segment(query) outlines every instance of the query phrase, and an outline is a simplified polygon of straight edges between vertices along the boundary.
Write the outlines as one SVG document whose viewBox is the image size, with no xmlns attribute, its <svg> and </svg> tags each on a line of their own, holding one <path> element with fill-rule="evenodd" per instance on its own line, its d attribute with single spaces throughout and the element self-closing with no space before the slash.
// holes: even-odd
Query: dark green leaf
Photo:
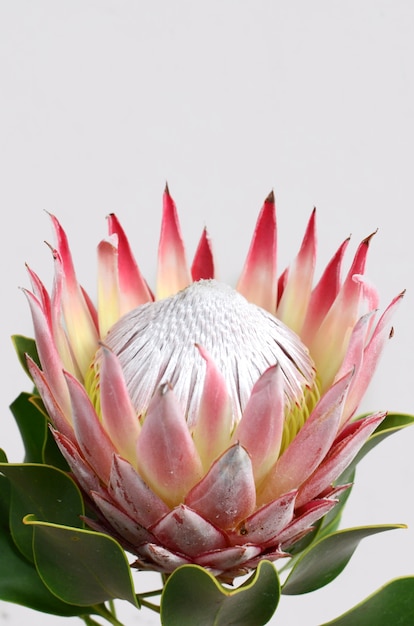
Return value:
<svg viewBox="0 0 414 626">
<path fill-rule="evenodd" d="M 84 526 L 79 516 L 84 514 L 83 500 L 78 488 L 70 477 L 60 470 L 46 465 L 26 464 L 0 464 L 0 472 L 10 480 L 11 488 L 10 523 L 10 528 L 14 542 L 18 548 L 27 559 L 33 560 L 32 547 L 32 528 L 23 524 L 22 520 L 28 514 L 33 514 L 39 519 L 70 526 L 80 527 Z"/>
<path fill-rule="evenodd" d="M 382 626 L 408 626 L 414 623 L 414 576 L 399 578 L 391 581 L 382 587 L 362 602 L 343 615 L 323 625 L 324 626 L 365 626 L 369 625 Z"/>
<path fill-rule="evenodd" d="M 16 548 L 9 534 L 2 532 L 0 536 L 0 599 L 7 602 L 16 603 L 42 612 L 65 616 L 78 615 L 96 612 L 92 606 L 87 608 L 75 606 L 62 602 L 47 589 L 40 578 L 35 567 L 26 560 Z"/>
<path fill-rule="evenodd" d="M 126 600 L 137 606 L 130 568 L 125 554 L 120 545 L 109 536 L 92 531 L 36 521 L 32 515 L 25 519 L 25 523 L 34 527 L 33 548 L 37 570 L 44 583 L 52 593 L 65 602 L 82 606 L 92 605 L 118 598 Z"/>
<path fill-rule="evenodd" d="M 9 480 L 0 474 L 0 600 L 16 603 L 42 612 L 65 616 L 85 614 L 85 607 L 80 608 L 66 604 L 57 599 L 43 584 L 33 564 L 26 560 L 14 543 L 9 528 L 10 489 Z M 94 613 L 93 607 L 89 607 L 87 613 Z"/>
<path fill-rule="evenodd" d="M 10 485 L 8 479 L 0 473 L 0 527 L 2 533 L 10 534 L 9 529 L 9 521 L 10 499 Z"/>
<path fill-rule="evenodd" d="M 68 471 L 68 466 L 64 458 L 60 452 L 52 434 L 48 426 L 49 422 L 45 409 L 40 397 L 35 395 L 22 392 L 11 405 L 10 408 L 18 425 L 25 449 L 25 456 L 24 461 L 27 463 L 44 463 Z"/>
<path fill-rule="evenodd" d="M 47 419 L 30 400 L 33 394 L 21 393 L 10 406 L 12 412 L 18 426 L 23 442 L 25 449 L 25 463 L 44 463 L 43 453 L 48 431 Z"/>
<path fill-rule="evenodd" d="M 349 561 L 361 540 L 368 536 L 389 530 L 406 527 L 402 525 L 378 525 L 376 526 L 359 527 L 339 531 L 324 537 L 316 542 L 298 558 L 282 589 L 283 594 L 292 595 L 301 594 L 316 590 L 326 585 L 341 573 Z"/>
<path fill-rule="evenodd" d="M 35 341 L 34 339 L 30 338 L 20 335 L 13 335 L 12 340 L 20 362 L 27 375 L 31 378 L 29 371 L 27 367 L 26 359 L 25 355 L 28 354 L 40 368 L 40 362 Z"/>
<path fill-rule="evenodd" d="M 222 586 L 214 576 L 201 567 L 194 565 L 186 565 L 179 568 L 169 577 L 164 589 L 161 600 L 161 621 L 164 626 L 259 626 L 267 624 L 277 607 L 280 595 L 280 586 L 277 573 L 273 565 L 267 561 L 262 561 L 255 572 L 246 583 L 236 589 L 229 589 Z"/>
</svg>

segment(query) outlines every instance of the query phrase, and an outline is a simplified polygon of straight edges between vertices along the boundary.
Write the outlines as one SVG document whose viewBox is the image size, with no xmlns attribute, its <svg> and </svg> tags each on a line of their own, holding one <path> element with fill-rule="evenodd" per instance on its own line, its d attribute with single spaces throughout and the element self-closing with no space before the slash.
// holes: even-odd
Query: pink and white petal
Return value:
<svg viewBox="0 0 414 626">
<path fill-rule="evenodd" d="M 265 504 L 290 490 L 298 488 L 303 483 L 322 461 L 329 450 L 337 434 L 338 427 L 340 423 L 348 389 L 352 378 L 352 373 L 349 373 L 330 388 L 320 400 L 314 409 L 302 428 L 278 460 L 269 474 L 261 490 L 258 494 L 258 502 Z"/>
<path fill-rule="evenodd" d="M 39 368 L 29 355 L 26 355 L 26 360 L 30 374 L 36 387 L 39 392 L 49 417 L 56 428 L 72 441 L 75 442 L 76 439 L 71 420 L 72 421 L 70 401 L 69 399 L 69 413 L 64 413 L 61 407 L 58 403 L 43 372 Z"/>
<path fill-rule="evenodd" d="M 281 300 L 287 283 L 288 275 L 288 268 L 285 268 L 285 269 L 279 277 L 278 279 L 277 296 L 277 304 L 276 311 L 279 306 Z"/>
<path fill-rule="evenodd" d="M 170 506 L 174 506 L 181 502 L 190 489 L 201 479 L 203 472 L 201 461 L 193 440 L 187 426 L 186 419 L 179 403 L 170 387 L 167 383 L 157 390 L 150 403 L 147 413 L 137 444 L 137 464 L 139 473 L 152 490 L 156 493 Z"/>
<path fill-rule="evenodd" d="M 82 286 L 80 286 L 81 291 L 86 305 L 92 320 L 93 324 L 96 329 L 98 329 L 99 324 L 98 319 L 98 315 L 96 307 L 90 296 Z"/>
<path fill-rule="evenodd" d="M 343 432 L 340 439 L 335 443 L 327 456 L 321 464 L 309 478 L 300 488 L 298 496 L 297 505 L 301 506 L 310 500 L 316 497 L 327 489 L 331 484 L 335 482 L 352 461 L 360 450 L 368 438 L 384 419 L 386 415 L 386 412 L 381 412 L 352 423 Z"/>
<path fill-rule="evenodd" d="M 309 530 L 311 530 L 311 526 L 335 507 L 338 501 L 325 498 L 326 499 L 311 500 L 306 506 L 302 507 L 300 514 L 276 537 L 278 544 L 284 548 L 288 548 L 295 541 Z"/>
<path fill-rule="evenodd" d="M 355 377 L 357 378 L 360 371 L 363 358 L 363 354 L 372 318 L 375 314 L 375 310 L 370 312 L 362 316 L 357 322 L 352 331 L 347 350 L 340 368 L 335 378 L 338 380 L 344 376 L 348 372 L 353 369 L 355 370 Z"/>
<path fill-rule="evenodd" d="M 207 568 L 213 568 L 217 570 L 225 571 L 231 568 L 235 568 L 254 558 L 260 554 L 262 550 L 258 545 L 243 545 L 241 546 L 234 546 L 206 553 L 194 558 L 194 563 Z"/>
<path fill-rule="evenodd" d="M 273 562 L 281 558 L 291 557 L 291 555 L 283 551 L 279 546 L 276 546 L 271 549 L 260 555 L 240 565 L 245 569 L 245 571 L 235 572 L 233 577 L 249 573 L 252 569 L 256 569 L 261 561 L 264 559 Z M 231 575 L 232 571 L 227 574 Z"/>
<path fill-rule="evenodd" d="M 277 295 L 277 231 L 274 195 L 272 191 L 266 199 L 259 215 L 246 261 L 236 288 L 247 300 L 275 314 Z"/>
<path fill-rule="evenodd" d="M 97 476 L 81 455 L 77 446 L 60 432 L 52 428 L 51 431 L 58 446 L 60 451 L 67 462 L 81 488 L 88 494 L 92 491 L 98 492 L 100 488 L 100 483 Z"/>
<path fill-rule="evenodd" d="M 215 270 L 211 242 L 206 229 L 204 228 L 197 248 L 191 268 L 191 275 L 194 282 L 205 279 L 213 279 L 215 276 Z"/>
<path fill-rule="evenodd" d="M 153 297 L 150 290 L 139 269 L 135 259 L 132 253 L 130 245 L 126 235 L 118 219 L 113 213 L 108 216 L 108 227 L 110 235 L 116 234 L 118 238 L 118 266 L 119 278 L 120 300 L 120 314 L 123 315 L 131 310 L 144 303 L 152 301 Z"/>
<path fill-rule="evenodd" d="M 105 337 L 109 329 L 120 317 L 120 289 L 118 279 L 118 255 L 116 235 L 112 235 L 112 237 L 100 242 L 97 249 L 98 259 L 98 311 L 99 333 L 100 337 Z"/>
<path fill-rule="evenodd" d="M 48 325 L 57 352 L 60 357 L 64 368 L 77 374 L 76 367 L 68 342 L 66 334 L 62 324 L 61 298 L 55 287 L 53 289 L 53 298 L 51 299 L 44 285 L 38 276 L 26 265 L 29 274 L 35 297 L 38 300 L 40 308 L 44 315 Z"/>
<path fill-rule="evenodd" d="M 253 544 L 257 544 L 263 547 L 273 543 L 275 537 L 291 522 L 293 515 L 297 490 L 287 493 L 263 506 L 245 520 L 235 532 L 229 534 L 229 539 L 232 545 L 239 545 L 243 543 Z"/>
<path fill-rule="evenodd" d="M 380 318 L 363 353 L 362 365 L 358 374 L 353 382 L 346 402 L 345 413 L 351 417 L 357 409 L 361 400 L 365 393 L 376 370 L 380 358 L 386 343 L 388 339 L 392 337 L 393 331 L 391 323 L 391 319 L 394 314 L 397 307 L 404 296 L 404 291 L 394 298 Z"/>
<path fill-rule="evenodd" d="M 359 385 L 359 379 L 369 375 L 363 364 L 363 357 L 365 345 L 375 312 L 371 311 L 360 318 L 356 324 L 352 332 L 344 359 L 339 371 L 334 380 L 339 380 L 347 372 L 354 368 L 355 374 L 351 383 L 341 420 L 340 427 L 348 421 L 356 408 L 355 399 L 355 390 Z"/>
<path fill-rule="evenodd" d="M 111 440 L 120 455 L 136 466 L 136 445 L 141 428 L 126 385 L 122 368 L 118 359 L 111 350 L 103 344 L 100 349 L 100 360 L 99 364 L 100 378 L 100 401 L 102 420 L 103 425 Z"/>
<path fill-rule="evenodd" d="M 64 325 L 72 361 L 74 364 L 71 368 L 80 378 L 84 377 L 97 346 L 98 336 L 98 330 L 96 324 L 96 319 L 91 312 L 90 305 L 85 299 L 83 289 L 79 285 L 76 294 L 69 292 L 58 251 L 54 250 L 55 270 L 54 292 L 52 296 L 52 310 L 55 336 L 60 349 L 65 349 L 64 353 L 66 363 L 68 359 L 66 344 L 62 335 Z"/>
<path fill-rule="evenodd" d="M 358 247 L 353 260 L 350 268 L 343 285 L 344 289 L 348 296 L 354 295 L 354 289 L 353 284 L 355 275 L 364 275 L 367 258 L 369 247 L 371 240 L 376 233 L 372 233 L 362 241 Z"/>
<path fill-rule="evenodd" d="M 255 507 L 256 499 L 256 493 L 251 461 L 247 452 L 241 445 L 235 444 L 225 452 L 212 466 L 207 474 L 194 486 L 185 499 L 185 504 L 198 513 L 204 518 L 222 529 L 234 528 L 238 523 L 252 513 Z"/>
<path fill-rule="evenodd" d="M 44 314 L 52 332 L 52 323 L 51 304 L 50 297 L 44 285 L 36 273 L 32 271 L 30 267 L 26 263 L 26 268 L 28 272 L 33 291 L 35 298 L 39 301 L 40 307 Z"/>
<path fill-rule="evenodd" d="M 143 544 L 153 540 L 152 534 L 135 520 L 131 519 L 128 515 L 100 493 L 92 491 L 91 496 L 94 502 L 104 516 L 106 521 L 110 524 L 121 537 L 133 546 L 137 548 Z"/>
<path fill-rule="evenodd" d="M 62 306 L 69 340 L 80 371 L 84 376 L 89 365 L 96 347 L 98 336 L 97 330 L 79 284 L 77 280 L 68 243 L 66 235 L 57 219 L 51 214 L 52 223 L 54 227 L 58 243 L 57 250 L 53 250 L 55 265 L 56 278 L 57 282 L 62 281 Z"/>
<path fill-rule="evenodd" d="M 103 427 L 87 394 L 84 387 L 70 374 L 65 371 L 65 376 L 67 382 L 72 404 L 72 409 L 73 423 L 76 436 L 80 449 L 86 460 L 103 481 L 106 484 L 109 479 L 112 460 L 115 449 Z"/>
<path fill-rule="evenodd" d="M 74 353 L 70 345 L 64 322 L 62 304 L 63 274 L 62 265 L 59 258 L 57 259 L 58 254 L 56 250 L 52 250 L 55 268 L 51 300 L 51 327 L 55 345 L 63 364 L 63 369 L 69 371 L 80 379 L 82 378 Z"/>
<path fill-rule="evenodd" d="M 186 287 L 192 282 L 186 259 L 185 250 L 180 228 L 175 204 L 169 193 L 168 185 L 166 186 L 163 198 L 163 214 L 158 254 L 157 288 L 156 292 L 158 300 L 162 299 L 177 293 Z"/>
<path fill-rule="evenodd" d="M 282 297 L 279 302 L 276 316 L 293 330 L 300 335 L 306 316 L 312 290 L 313 278 L 316 260 L 316 226 L 315 222 L 316 214 L 315 209 L 311 215 L 300 250 L 292 265 L 288 269 Z"/>
<path fill-rule="evenodd" d="M 378 360 L 381 355 L 384 346 L 386 342 L 392 334 L 392 327 L 390 323 L 392 317 L 395 313 L 395 311 L 405 294 L 405 290 L 394 298 L 381 316 L 364 353 L 364 362 L 376 365 Z"/>
<path fill-rule="evenodd" d="M 282 440 L 285 412 L 284 379 L 281 369 L 278 365 L 269 368 L 263 373 L 255 384 L 241 419 L 235 431 L 231 441 L 237 441 L 246 448 L 251 458 L 256 486 L 258 487 L 278 458 Z"/>
<path fill-rule="evenodd" d="M 312 336 L 316 333 L 339 291 L 341 278 L 341 268 L 344 255 L 350 239 L 351 238 L 347 238 L 338 249 L 326 267 L 318 283 L 312 292 L 310 299 L 309 304 L 301 334 L 301 338 L 304 343 L 308 345 Z"/>
<path fill-rule="evenodd" d="M 203 347 L 195 345 L 206 362 L 206 374 L 195 426 L 192 433 L 193 440 L 200 456 L 204 470 L 207 471 L 211 464 L 230 444 L 230 437 L 233 426 L 233 418 L 230 399 L 226 382 L 208 353 Z"/>
<path fill-rule="evenodd" d="M 142 559 L 143 559 L 141 569 L 154 569 L 154 564 L 158 570 L 167 573 L 171 573 L 180 566 L 188 564 L 192 562 L 191 559 L 185 559 L 182 555 L 178 555 L 167 549 L 154 543 L 150 543 L 140 546 L 139 553 Z"/>
<path fill-rule="evenodd" d="M 324 491 L 319 494 L 317 499 L 322 499 L 337 500 L 339 495 L 346 491 L 351 487 L 352 487 L 353 483 L 347 483 L 340 485 L 334 486 L 330 484 Z"/>
<path fill-rule="evenodd" d="M 360 283 L 362 288 L 362 292 L 361 301 L 365 301 L 365 307 L 367 311 L 372 311 L 377 309 L 379 305 L 379 294 L 377 288 L 362 275 L 356 274 L 353 276 L 353 280 Z"/>
<path fill-rule="evenodd" d="M 118 532 L 115 529 L 104 517 L 97 505 L 96 505 L 91 498 L 90 505 L 93 509 L 95 514 L 99 517 L 99 521 L 95 518 L 91 518 L 87 516 L 80 516 L 87 526 L 100 533 L 109 535 L 113 538 L 130 554 L 136 554 L 139 550 Z M 140 551 L 142 546 L 138 547 Z"/>
<path fill-rule="evenodd" d="M 114 455 L 108 487 L 108 491 L 114 501 L 118 503 L 132 519 L 134 519 L 140 524 L 145 527 L 155 524 L 159 519 L 168 513 L 169 509 L 165 503 L 151 490 L 141 477 L 129 463 L 117 455 Z"/>
<path fill-rule="evenodd" d="M 70 416 L 70 401 L 65 379 L 62 372 L 63 365 L 59 354 L 56 348 L 48 321 L 40 305 L 40 303 L 30 291 L 23 290 L 28 300 L 33 322 L 37 349 L 42 368 L 49 387 L 57 403 L 65 415 Z"/>
<path fill-rule="evenodd" d="M 359 246 L 348 274 L 335 300 L 314 337 L 310 338 L 308 346 L 315 363 L 321 382 L 323 392 L 332 384 L 340 367 L 348 345 L 353 328 L 361 315 L 360 306 L 363 295 L 362 281 L 353 279 L 355 275 L 363 275 L 371 236 L 367 237 Z"/>
<path fill-rule="evenodd" d="M 214 526 L 197 513 L 184 505 L 180 505 L 171 511 L 155 525 L 150 528 L 151 532 L 162 545 L 171 550 L 189 557 L 195 557 L 201 554 L 226 547 L 228 545 L 225 533 Z"/>
<path fill-rule="evenodd" d="M 67 236 L 58 219 L 52 214 L 48 213 L 49 217 L 50 217 L 55 234 L 58 252 L 63 266 L 63 270 L 70 289 L 76 289 L 78 285 L 74 266 L 68 241 Z"/>
</svg>

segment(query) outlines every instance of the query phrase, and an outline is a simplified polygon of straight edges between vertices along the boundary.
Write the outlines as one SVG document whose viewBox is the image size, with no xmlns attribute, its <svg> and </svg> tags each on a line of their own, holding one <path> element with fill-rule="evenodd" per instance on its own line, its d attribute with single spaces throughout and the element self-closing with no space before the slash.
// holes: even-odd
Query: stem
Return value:
<svg viewBox="0 0 414 626">
<path fill-rule="evenodd" d="M 98 622 L 97 622 L 89 616 L 82 616 L 81 618 L 85 623 L 88 626 L 100 626 Z"/>
<path fill-rule="evenodd" d="M 112 599 L 108 601 L 108 603 L 110 611 L 115 618 L 116 618 L 116 610 L 115 603 L 113 599 Z"/>
<path fill-rule="evenodd" d="M 103 605 L 95 605 L 92 607 L 96 613 L 109 622 L 113 626 L 123 626 L 123 624 L 118 620 L 114 614 Z M 99 623 L 94 620 L 90 615 L 81 616 L 81 617 L 87 626 L 100 626 Z M 113 604 L 112 600 L 110 604 Z"/>
<path fill-rule="evenodd" d="M 145 592 L 144 592 L 138 595 L 138 599 L 145 598 L 161 595 L 163 590 L 161 589 L 157 590 Z"/>
<path fill-rule="evenodd" d="M 148 602 L 140 596 L 140 602 L 142 606 L 144 606 L 149 609 L 152 610 L 157 613 L 160 613 L 160 606 L 156 605 L 152 603 Z"/>
</svg>

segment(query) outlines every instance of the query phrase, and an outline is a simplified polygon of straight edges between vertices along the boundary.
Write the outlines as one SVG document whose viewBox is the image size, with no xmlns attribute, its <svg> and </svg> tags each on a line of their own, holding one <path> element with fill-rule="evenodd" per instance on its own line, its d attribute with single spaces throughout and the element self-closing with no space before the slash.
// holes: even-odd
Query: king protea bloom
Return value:
<svg viewBox="0 0 414 626">
<path fill-rule="evenodd" d="M 126 235 L 114 214 L 108 217 L 109 235 L 98 244 L 97 303 L 80 287 L 65 233 L 55 216 L 50 216 L 56 236 L 54 285 L 50 295 L 35 272 L 29 270 L 33 292 L 27 291 L 41 368 L 28 357 L 29 369 L 49 415 L 54 437 L 74 476 L 96 511 L 95 519 L 86 519 L 91 528 L 111 534 L 136 558 L 135 567 L 169 573 L 182 564 L 197 563 L 228 582 L 255 567 L 262 558 L 277 560 L 336 504 L 338 493 L 345 488 L 336 481 L 386 414 L 380 413 L 352 420 L 374 371 L 383 346 L 392 331 L 389 323 L 401 293 L 381 315 L 377 317 L 378 298 L 376 290 L 363 278 L 370 237 L 360 243 L 345 278 L 341 279 L 341 267 L 348 239 L 343 242 L 313 287 L 316 252 L 315 211 L 311 216 L 300 250 L 290 267 L 277 275 L 275 206 L 273 194 L 268 195 L 259 216 L 248 255 L 235 289 L 217 281 L 209 237 L 204 230 L 192 266 L 188 267 L 174 201 L 165 189 L 156 286 L 152 292 L 137 266 Z"/>
</svg>

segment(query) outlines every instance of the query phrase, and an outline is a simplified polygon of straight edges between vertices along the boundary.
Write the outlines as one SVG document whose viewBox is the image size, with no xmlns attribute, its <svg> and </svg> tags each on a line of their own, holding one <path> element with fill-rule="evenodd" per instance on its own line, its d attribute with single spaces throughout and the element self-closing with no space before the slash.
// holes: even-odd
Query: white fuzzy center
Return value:
<svg viewBox="0 0 414 626">
<path fill-rule="evenodd" d="M 144 413 L 155 390 L 159 385 L 167 382 L 171 384 L 186 414 L 190 426 L 194 424 L 203 387 L 206 364 L 196 347 L 198 343 L 209 353 L 226 381 L 232 403 L 235 422 L 239 420 L 255 383 L 260 375 L 270 366 L 279 363 L 284 375 L 286 403 L 291 406 L 301 403 L 305 389 L 313 386 L 315 376 L 313 363 L 306 348 L 295 333 L 268 312 L 249 302 L 235 290 L 214 280 L 202 280 L 169 298 L 140 306 L 124 316 L 109 330 L 104 342 L 119 358 L 132 401 L 138 414 Z"/>
</svg>

